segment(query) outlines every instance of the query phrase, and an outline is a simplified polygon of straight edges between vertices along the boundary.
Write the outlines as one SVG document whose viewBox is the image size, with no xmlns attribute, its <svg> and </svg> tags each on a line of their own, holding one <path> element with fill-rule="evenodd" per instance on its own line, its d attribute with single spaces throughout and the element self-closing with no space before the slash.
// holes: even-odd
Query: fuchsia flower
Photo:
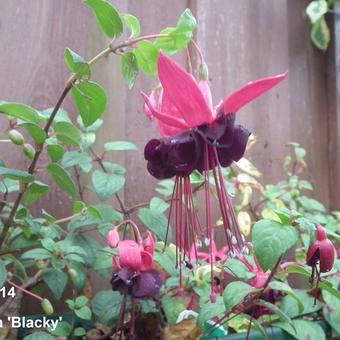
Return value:
<svg viewBox="0 0 340 340">
<path fill-rule="evenodd" d="M 325 229 L 319 224 L 316 231 L 316 239 L 314 243 L 310 247 L 307 253 L 307 264 L 313 268 L 313 273 L 316 268 L 319 263 L 319 269 L 320 273 L 330 271 L 333 267 L 334 262 L 335 258 L 335 248 L 331 241 L 327 237 Z"/>
<path fill-rule="evenodd" d="M 206 252 L 199 251 L 197 250 L 198 246 L 196 242 L 196 245 L 192 245 L 189 255 L 189 259 L 194 262 L 201 260 L 208 262 L 211 260 L 210 253 Z M 214 239 L 212 242 L 212 248 L 214 256 L 213 261 L 215 263 L 219 261 L 225 261 L 228 257 L 228 248 L 229 247 L 225 246 L 218 250 L 216 246 Z"/>
<path fill-rule="evenodd" d="M 244 240 L 239 230 L 236 216 L 229 196 L 227 192 L 220 166 L 227 167 L 234 161 L 241 159 L 245 151 L 250 131 L 241 125 L 235 125 L 235 113 L 248 103 L 281 82 L 287 74 L 280 75 L 252 82 L 235 92 L 216 107 L 213 107 L 209 85 L 206 80 L 198 82 L 180 66 L 161 52 L 158 61 L 158 74 L 162 86 L 161 90 L 153 91 L 149 97 L 143 93 L 147 116 L 154 118 L 158 121 L 159 131 L 163 138 L 150 140 L 145 147 L 144 153 L 149 173 L 157 179 L 163 179 L 175 177 L 175 182 L 169 214 L 169 220 L 174 212 L 175 226 L 175 238 L 177 246 L 186 254 L 190 253 L 191 244 L 196 245 L 196 241 L 205 234 L 210 240 L 214 240 L 214 229 L 212 221 L 212 208 L 210 186 L 210 169 L 214 179 L 216 191 L 223 222 L 227 245 L 230 254 L 234 255 L 236 251 L 244 251 Z M 196 170 L 204 174 L 205 190 L 205 228 L 202 228 L 202 223 L 199 219 L 194 204 L 193 195 L 189 175 Z M 213 265 L 215 256 L 212 242 L 210 242 L 210 258 L 212 281 L 213 283 Z M 183 262 L 184 258 L 179 251 L 179 263 Z"/>
<path fill-rule="evenodd" d="M 151 297 L 159 293 L 162 282 L 161 274 L 153 268 L 154 240 L 152 234 L 149 232 L 144 242 L 136 225 L 131 221 L 124 221 L 109 232 L 107 238 L 109 246 L 118 249 L 118 257 L 113 256 L 113 260 L 115 269 L 111 282 L 113 290 L 117 290 L 122 294 L 128 294 L 137 298 L 142 298 Z M 135 235 L 136 241 L 132 240 L 121 240 L 118 232 L 118 228 L 128 223 L 133 227 Z"/>
</svg>

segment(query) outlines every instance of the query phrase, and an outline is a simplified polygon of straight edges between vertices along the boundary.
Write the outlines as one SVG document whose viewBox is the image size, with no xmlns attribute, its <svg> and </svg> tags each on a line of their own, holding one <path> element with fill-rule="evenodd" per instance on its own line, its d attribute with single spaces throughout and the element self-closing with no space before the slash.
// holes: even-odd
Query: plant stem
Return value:
<svg viewBox="0 0 340 340">
<path fill-rule="evenodd" d="M 43 298 L 38 295 L 35 294 L 20 286 L 9 280 L 7 280 L 8 283 L 13 286 L 19 290 L 20 290 L 26 294 L 40 301 L 40 302 L 44 300 Z"/>
</svg>

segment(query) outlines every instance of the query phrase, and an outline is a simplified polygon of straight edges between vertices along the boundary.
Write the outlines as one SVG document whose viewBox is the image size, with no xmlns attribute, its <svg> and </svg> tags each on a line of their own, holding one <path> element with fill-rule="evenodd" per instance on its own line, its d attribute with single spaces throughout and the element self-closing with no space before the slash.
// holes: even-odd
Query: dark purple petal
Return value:
<svg viewBox="0 0 340 340">
<path fill-rule="evenodd" d="M 184 176 L 189 175 L 195 169 L 196 163 L 200 156 L 201 150 L 201 144 L 198 136 L 196 136 L 192 131 L 186 131 L 165 140 L 164 143 L 163 155 L 168 161 L 170 166 L 173 168 L 177 175 L 181 175 Z"/>
<path fill-rule="evenodd" d="M 227 115 L 223 115 L 225 120 L 225 129 L 223 134 L 215 143 L 217 146 L 222 148 L 229 147 L 232 145 L 235 131 L 235 125 L 234 127 L 235 119 L 235 115 L 233 114 L 229 114 Z"/>
<path fill-rule="evenodd" d="M 146 145 L 144 149 L 144 158 L 149 161 L 151 161 L 158 157 L 160 152 L 159 150 L 159 147 L 161 143 L 162 142 L 158 139 L 151 139 Z"/>
<path fill-rule="evenodd" d="M 154 296 L 158 294 L 160 290 L 161 286 L 163 282 L 162 278 L 161 273 L 156 270 L 152 270 L 145 272 L 141 272 L 137 278 L 136 276 L 132 289 L 132 296 L 138 298 L 149 298 Z"/>
<path fill-rule="evenodd" d="M 174 170 L 165 163 L 154 161 L 156 162 L 149 161 L 147 164 L 147 169 L 150 174 L 154 177 L 160 180 L 167 179 L 174 177 L 176 173 L 175 172 Z"/>
<path fill-rule="evenodd" d="M 245 152 L 248 139 L 251 133 L 248 129 L 240 125 L 236 125 L 234 131 L 233 142 L 230 148 L 230 155 L 233 160 L 236 161 L 240 160 L 243 156 Z"/>
<path fill-rule="evenodd" d="M 112 290 L 117 291 L 118 291 L 122 294 L 131 294 L 132 289 L 134 282 L 134 281 L 138 275 L 137 273 L 132 270 L 124 268 L 120 269 L 118 269 L 114 271 L 113 275 L 111 280 Z"/>
</svg>

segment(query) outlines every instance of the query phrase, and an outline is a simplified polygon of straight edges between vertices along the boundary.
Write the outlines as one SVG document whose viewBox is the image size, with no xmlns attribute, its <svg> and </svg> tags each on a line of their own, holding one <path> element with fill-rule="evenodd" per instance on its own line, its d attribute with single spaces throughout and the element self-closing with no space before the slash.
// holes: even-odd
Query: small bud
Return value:
<svg viewBox="0 0 340 340">
<path fill-rule="evenodd" d="M 120 240 L 120 237 L 118 231 L 115 229 L 111 230 L 110 230 L 107 236 L 108 245 L 112 248 L 116 248 L 117 247 Z"/>
<path fill-rule="evenodd" d="M 24 153 L 29 159 L 33 160 L 33 159 L 35 155 L 35 150 L 33 146 L 27 143 L 25 145 L 24 143 L 23 149 Z"/>
<path fill-rule="evenodd" d="M 38 260 L 35 265 L 37 269 L 44 269 L 48 267 L 46 266 L 48 266 L 46 262 L 42 260 Z"/>
<path fill-rule="evenodd" d="M 13 129 L 8 132 L 9 140 L 10 138 L 11 142 L 17 145 L 23 145 L 24 143 L 24 138 L 22 134 L 18 131 Z"/>
<path fill-rule="evenodd" d="M 333 267 L 335 258 L 335 248 L 331 241 L 327 237 L 325 229 L 321 225 L 317 225 L 316 240 L 310 247 L 307 253 L 307 265 L 314 267 L 319 263 L 321 273 L 330 271 Z"/>
<path fill-rule="evenodd" d="M 54 313 L 54 311 L 53 307 L 51 303 L 48 299 L 46 299 L 46 298 L 42 300 L 41 305 L 41 306 L 43 310 L 46 315 L 50 315 Z"/>
<path fill-rule="evenodd" d="M 208 80 L 209 72 L 208 73 L 208 68 L 207 64 L 203 62 L 204 63 L 200 64 L 198 72 L 198 76 L 199 80 Z"/>
<path fill-rule="evenodd" d="M 68 273 L 73 283 L 75 282 L 78 276 L 76 270 L 75 270 L 72 268 L 71 267 L 68 271 Z"/>
</svg>

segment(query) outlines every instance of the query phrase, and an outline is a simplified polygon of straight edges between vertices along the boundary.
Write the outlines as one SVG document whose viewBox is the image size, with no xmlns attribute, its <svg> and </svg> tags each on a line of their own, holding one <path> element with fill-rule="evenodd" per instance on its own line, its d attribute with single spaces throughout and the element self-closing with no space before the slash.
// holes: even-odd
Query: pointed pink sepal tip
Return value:
<svg viewBox="0 0 340 340">
<path fill-rule="evenodd" d="M 255 81 L 249 83 L 243 87 L 236 91 L 226 99 L 223 103 L 224 113 L 235 113 L 241 109 L 244 106 L 261 95 L 277 85 L 287 77 L 288 71 L 285 72 L 285 73 L 270 77 L 265 78 Z"/>
</svg>

